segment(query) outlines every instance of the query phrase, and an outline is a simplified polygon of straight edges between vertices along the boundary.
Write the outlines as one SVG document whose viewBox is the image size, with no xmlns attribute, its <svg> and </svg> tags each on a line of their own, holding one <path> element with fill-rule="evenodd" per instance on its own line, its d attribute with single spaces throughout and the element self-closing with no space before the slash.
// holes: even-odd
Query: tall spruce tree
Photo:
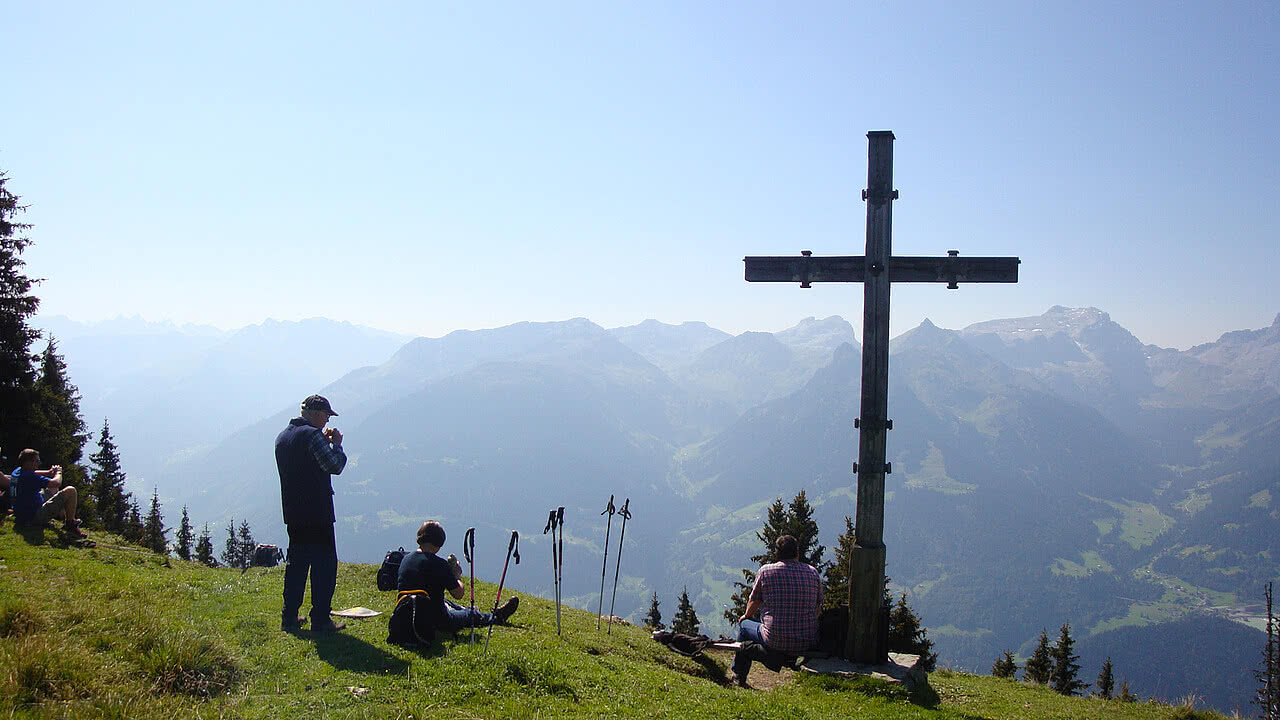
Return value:
<svg viewBox="0 0 1280 720">
<path fill-rule="evenodd" d="M 647 614 L 644 619 L 643 625 L 653 630 L 661 630 L 665 629 L 659 607 L 660 604 L 656 590 L 652 595 L 650 607 Z"/>
<path fill-rule="evenodd" d="M 1070 623 L 1065 623 L 1061 626 L 1059 636 L 1050 653 L 1053 663 L 1051 678 L 1051 683 L 1055 691 L 1064 695 L 1071 696 L 1088 687 L 1089 683 L 1081 682 L 1078 678 L 1080 666 L 1077 662 L 1079 658 L 1074 652 L 1074 641 L 1070 634 Z"/>
<path fill-rule="evenodd" d="M 993 677 L 1000 678 L 1011 679 L 1015 677 L 1017 667 L 1014 656 L 1011 651 L 1006 650 L 993 664 L 991 673 Z"/>
<path fill-rule="evenodd" d="M 5 188 L 9 177 L 0 171 L 0 409 L 0 467 L 10 469 L 17 465 L 17 456 L 26 447 L 41 449 L 40 439 L 31 431 L 30 414 L 37 376 L 35 360 L 30 348 L 41 334 L 27 322 L 38 310 L 39 300 L 31 291 L 40 281 L 24 274 L 25 263 L 21 256 L 31 241 L 24 233 L 31 226 L 16 221 L 16 216 L 25 210 L 18 197 Z"/>
<path fill-rule="evenodd" d="M 192 557 L 193 544 L 194 540 L 193 529 L 190 522 L 187 506 L 183 506 L 181 519 L 179 528 L 175 534 L 174 545 L 174 551 L 179 558 L 186 561 L 190 561 Z"/>
<path fill-rule="evenodd" d="M 31 432 L 39 439 L 36 448 L 40 450 L 42 462 L 64 466 L 64 481 L 75 481 L 68 473 L 82 458 L 84 446 L 88 437 L 85 424 L 80 413 L 80 395 L 76 386 L 68 380 L 64 358 L 57 352 L 56 340 L 50 338 L 42 355 L 30 413 Z"/>
<path fill-rule="evenodd" d="M 1048 684 L 1051 679 L 1053 670 L 1053 660 L 1050 654 L 1049 642 L 1047 636 L 1047 631 L 1043 629 L 1036 648 L 1024 666 L 1024 680 L 1040 684 Z"/>
<path fill-rule="evenodd" d="M 1097 680 L 1095 685 L 1098 697 L 1108 700 L 1112 698 L 1114 694 L 1114 682 L 1113 669 L 1110 657 L 1107 656 L 1102 666 Z"/>
<path fill-rule="evenodd" d="M 142 544 L 158 554 L 167 554 L 168 550 L 167 534 L 169 531 L 165 527 L 160 503 L 158 497 L 158 489 L 153 489 L 153 495 L 147 515 L 143 523 Z"/>
<path fill-rule="evenodd" d="M 1280 640 L 1277 636 L 1278 629 L 1273 611 L 1273 583 L 1268 582 L 1264 589 L 1266 612 L 1266 638 L 1261 666 L 1254 674 L 1258 684 L 1253 704 L 1259 708 L 1259 717 L 1263 720 L 1280 720 L 1280 644 Z"/>
<path fill-rule="evenodd" d="M 689 635 L 699 635 L 700 622 L 692 605 L 685 587 L 682 591 L 678 604 L 678 608 L 672 622 L 672 631 Z"/>
<path fill-rule="evenodd" d="M 208 524 L 209 523 L 205 523 L 203 530 L 197 540 L 195 548 L 195 560 L 204 565 L 215 568 L 218 564 L 214 554 L 214 548 Z"/>
<path fill-rule="evenodd" d="M 931 673 L 936 667 L 937 655 L 932 649 L 935 644 L 927 637 L 927 631 L 908 603 L 904 591 L 890 610 L 888 647 L 890 651 L 915 654 L 919 656 L 922 669 Z"/>
<path fill-rule="evenodd" d="M 111 435 L 108 421 L 105 418 L 98 441 L 99 450 L 89 457 L 94 468 L 89 483 L 89 494 L 93 499 L 98 521 L 104 529 L 124 535 L 132 496 L 124 490 L 126 475 L 122 469 L 118 450 Z"/>
<path fill-rule="evenodd" d="M 818 543 L 818 527 L 813 518 L 813 510 L 807 499 L 805 491 L 801 489 L 789 504 L 784 504 L 780 496 L 769 508 L 763 529 L 755 534 L 763 546 L 763 552 L 750 558 L 757 566 L 777 562 L 776 540 L 783 535 L 791 535 L 797 539 L 798 559 L 814 566 L 821 574 L 826 566 L 822 559 L 825 547 Z M 737 623 L 746 608 L 756 574 L 754 569 L 743 569 L 743 581 L 733 583 L 737 589 L 723 615 L 731 623 Z"/>
</svg>

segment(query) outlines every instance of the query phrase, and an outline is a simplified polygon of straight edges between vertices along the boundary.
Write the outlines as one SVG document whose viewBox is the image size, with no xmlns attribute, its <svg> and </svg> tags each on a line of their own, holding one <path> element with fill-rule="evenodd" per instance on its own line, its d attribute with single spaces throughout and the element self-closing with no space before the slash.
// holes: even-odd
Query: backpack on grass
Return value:
<svg viewBox="0 0 1280 720">
<path fill-rule="evenodd" d="M 387 642 L 394 644 L 430 646 L 434 639 L 435 631 L 429 606 L 430 599 L 426 591 L 420 590 L 400 592 L 396 605 L 389 619 Z"/>
<path fill-rule="evenodd" d="M 388 551 L 376 575 L 377 590 L 386 591 L 396 590 L 400 566 L 406 554 L 405 548 L 401 547 L 397 550 Z"/>
</svg>

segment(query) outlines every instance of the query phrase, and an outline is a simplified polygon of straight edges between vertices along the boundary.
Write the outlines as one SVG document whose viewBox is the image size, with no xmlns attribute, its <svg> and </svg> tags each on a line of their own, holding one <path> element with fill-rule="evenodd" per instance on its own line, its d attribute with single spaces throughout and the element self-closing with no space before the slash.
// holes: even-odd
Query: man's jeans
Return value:
<svg viewBox="0 0 1280 720">
<path fill-rule="evenodd" d="M 737 640 L 741 642 L 750 641 L 761 645 L 765 644 L 760 632 L 760 622 L 748 619 L 740 622 Z M 749 673 L 752 661 L 752 657 L 747 653 L 738 650 L 735 654 L 732 666 L 732 670 L 736 677 L 745 679 Z"/>
<path fill-rule="evenodd" d="M 496 619 L 492 614 L 474 610 L 469 607 L 463 607 L 447 599 L 444 604 L 447 617 L 446 623 L 447 627 L 438 628 L 445 631 L 455 631 L 462 628 L 475 627 L 485 627 L 496 623 Z"/>
<path fill-rule="evenodd" d="M 338 561 L 332 524 L 317 528 L 289 528 L 289 546 L 284 579 L 282 621 L 289 622 L 295 619 L 302 604 L 308 572 L 311 577 L 311 609 L 310 616 L 312 627 L 325 624 L 328 620 L 335 588 Z"/>
</svg>

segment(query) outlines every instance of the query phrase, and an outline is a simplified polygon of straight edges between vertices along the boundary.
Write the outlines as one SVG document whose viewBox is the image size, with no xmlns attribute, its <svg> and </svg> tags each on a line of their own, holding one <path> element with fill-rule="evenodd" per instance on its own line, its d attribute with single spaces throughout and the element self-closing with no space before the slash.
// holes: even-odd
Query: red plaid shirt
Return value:
<svg viewBox="0 0 1280 720">
<path fill-rule="evenodd" d="M 796 654 L 813 647 L 817 641 L 818 619 L 823 599 L 822 585 L 818 572 L 811 566 L 797 560 L 790 560 L 761 566 L 751 593 L 751 600 L 760 600 L 763 604 L 761 612 L 761 635 L 768 647 L 781 652 Z"/>
</svg>

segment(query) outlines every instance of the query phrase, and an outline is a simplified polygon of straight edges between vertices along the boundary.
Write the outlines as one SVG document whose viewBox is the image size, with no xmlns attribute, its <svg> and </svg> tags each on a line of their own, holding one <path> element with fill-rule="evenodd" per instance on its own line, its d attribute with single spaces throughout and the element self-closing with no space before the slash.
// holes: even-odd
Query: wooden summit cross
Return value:
<svg viewBox="0 0 1280 720">
<path fill-rule="evenodd" d="M 892 175 L 894 134 L 890 131 L 869 131 L 868 183 L 862 197 L 867 203 L 865 256 L 812 257 L 809 251 L 790 257 L 745 257 L 745 279 L 749 282 L 799 282 L 804 289 L 814 282 L 864 282 L 863 349 L 860 417 L 854 421 L 859 431 L 859 456 L 852 469 L 858 475 L 855 538 L 849 571 L 850 622 L 844 657 L 858 663 L 881 664 L 888 659 L 888 608 L 883 605 L 886 551 L 883 541 L 885 475 L 893 468 L 885 460 L 886 436 L 893 423 L 887 418 L 890 282 L 940 282 L 955 290 L 960 282 L 1017 282 L 1019 259 L 1015 257 L 959 257 L 958 251 L 949 251 L 947 257 L 904 257 L 891 255 L 892 201 L 898 197 Z"/>
</svg>

